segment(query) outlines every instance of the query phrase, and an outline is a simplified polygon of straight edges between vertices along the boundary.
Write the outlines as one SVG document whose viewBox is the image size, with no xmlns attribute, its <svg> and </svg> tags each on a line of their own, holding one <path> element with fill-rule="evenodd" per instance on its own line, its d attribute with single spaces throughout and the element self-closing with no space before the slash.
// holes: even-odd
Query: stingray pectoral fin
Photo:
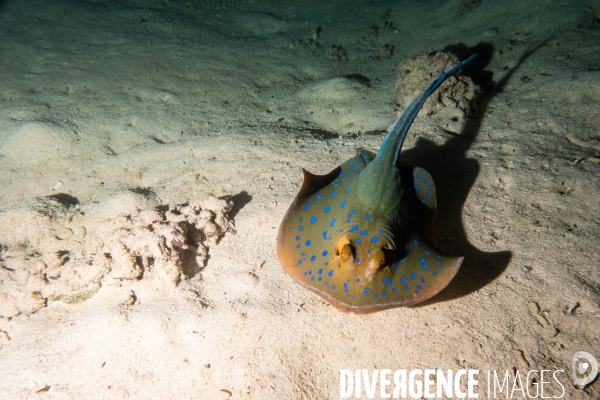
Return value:
<svg viewBox="0 0 600 400">
<path fill-rule="evenodd" d="M 451 257 L 445 256 L 439 265 L 429 267 L 435 269 L 440 268 L 437 275 L 428 277 L 425 283 L 416 281 L 415 285 L 422 287 L 415 290 L 414 295 L 406 305 L 413 305 L 424 301 L 436 295 L 448 286 L 457 273 L 463 261 L 464 257 Z M 420 270 L 423 265 L 418 265 L 415 270 Z"/>
<path fill-rule="evenodd" d="M 436 198 L 436 194 L 434 182 L 430 174 L 424 169 L 420 167 L 413 167 L 413 185 L 415 192 L 415 194 L 419 201 L 432 211 L 436 211 L 437 203 Z"/>
<path fill-rule="evenodd" d="M 420 167 L 402 166 L 399 169 L 402 179 L 403 189 L 403 195 L 408 208 L 402 209 L 401 214 L 404 218 L 408 215 L 408 225 L 417 235 L 429 243 L 435 243 L 433 232 L 433 225 L 437 204 L 435 185 L 431 175 L 424 169 Z"/>
<path fill-rule="evenodd" d="M 365 284 L 348 284 L 348 294 L 341 295 L 335 292 L 322 290 L 313 287 L 309 288 L 324 298 L 337 308 L 343 311 L 358 314 L 367 314 L 397 307 L 411 306 L 433 297 L 445 288 L 455 276 L 461 265 L 464 257 L 453 257 L 445 256 L 414 234 L 412 234 L 407 247 L 407 255 L 398 262 L 379 269 L 371 281 Z"/>
<path fill-rule="evenodd" d="M 296 197 L 295 201 L 302 201 L 309 197 L 318 191 L 332 182 L 339 174 L 341 170 L 339 166 L 326 175 L 317 175 L 310 172 L 303 168 L 302 167 L 303 177 L 303 183 L 301 188 L 299 192 Z"/>
<path fill-rule="evenodd" d="M 277 238 L 277 249 L 280 260 L 285 270 L 298 281 L 304 269 L 300 267 L 301 261 L 303 257 L 299 246 L 301 236 L 303 245 L 308 240 L 315 240 L 316 233 L 311 231 L 321 224 L 311 224 L 309 220 L 303 220 L 302 214 L 309 206 L 310 197 L 314 195 L 330 184 L 341 173 L 341 168 L 337 167 L 329 173 L 325 175 L 319 175 L 313 174 L 302 168 L 304 179 L 301 188 L 286 213 L 280 226 Z"/>
<path fill-rule="evenodd" d="M 313 174 L 303 168 L 302 169 L 304 179 L 300 190 L 292 203 L 288 209 L 284 217 L 279 231 L 278 242 L 283 239 L 281 236 L 290 229 L 290 224 L 294 227 L 301 225 L 296 217 L 306 202 L 308 198 L 328 185 L 340 174 L 342 168 L 338 167 L 325 175 L 319 175 Z"/>
<path fill-rule="evenodd" d="M 361 148 L 357 148 L 356 151 L 357 155 L 361 157 L 365 164 L 360 168 L 363 168 L 373 160 L 377 155 L 377 154 L 365 149 Z"/>
<path fill-rule="evenodd" d="M 354 192 L 353 183 L 361 170 L 371 161 L 374 154 L 364 150 L 359 150 L 356 156 L 346 161 L 326 175 L 315 175 L 302 168 L 304 179 L 301 188 L 285 215 L 279 229 L 277 240 L 278 255 L 285 270 L 303 285 L 312 285 L 310 279 L 314 276 L 303 274 L 310 272 L 310 258 L 317 253 L 308 254 L 308 249 L 313 250 L 316 244 L 329 240 L 336 222 L 341 224 L 345 219 L 347 203 Z M 336 188 L 343 183 L 343 189 Z M 312 247 L 306 243 L 313 243 Z"/>
</svg>

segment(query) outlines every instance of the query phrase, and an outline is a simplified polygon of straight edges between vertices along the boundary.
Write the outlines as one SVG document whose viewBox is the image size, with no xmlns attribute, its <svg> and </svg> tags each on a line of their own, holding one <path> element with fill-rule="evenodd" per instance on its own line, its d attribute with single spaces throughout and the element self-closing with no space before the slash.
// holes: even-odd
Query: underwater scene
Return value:
<svg viewBox="0 0 600 400">
<path fill-rule="evenodd" d="M 444 0 L 0 0 L 0 372 L 0 399 L 297 399 L 384 398 L 599 399 L 598 362 L 600 358 L 600 2 L 596 0 Z"/>
</svg>

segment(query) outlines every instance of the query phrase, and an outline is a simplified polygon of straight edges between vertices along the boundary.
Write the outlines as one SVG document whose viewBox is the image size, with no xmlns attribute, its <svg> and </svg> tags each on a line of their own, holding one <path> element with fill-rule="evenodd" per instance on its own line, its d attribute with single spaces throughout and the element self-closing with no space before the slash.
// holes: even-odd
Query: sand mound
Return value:
<svg viewBox="0 0 600 400">
<path fill-rule="evenodd" d="M 250 13 L 246 12 L 239 12 L 234 14 L 231 21 L 235 23 L 234 33 L 243 36 L 253 36 L 260 37 L 278 34 L 286 31 L 290 29 L 289 23 L 285 21 L 267 13 L 255 12 Z M 231 35 L 231 30 L 226 32 Z"/>
<path fill-rule="evenodd" d="M 324 130 L 340 134 L 360 132 L 376 129 L 387 129 L 384 116 L 391 116 L 383 111 L 383 118 L 380 112 L 373 112 L 369 104 L 373 89 L 367 83 L 346 77 L 339 76 L 331 78 L 310 82 L 297 92 L 298 103 L 296 108 L 299 112 L 302 119 Z"/>
<path fill-rule="evenodd" d="M 430 116 L 440 113 L 439 117 L 450 122 L 445 122 L 445 129 L 454 133 L 459 133 L 464 118 L 470 116 L 476 107 L 476 101 L 482 89 L 473 82 L 471 78 L 463 75 L 459 72 L 443 83 L 437 91 L 428 98 L 419 114 Z M 438 74 L 442 67 L 447 64 L 447 70 L 460 62 L 457 56 L 451 53 L 435 52 L 429 52 L 406 59 L 398 67 L 398 78 L 396 86 L 398 90 L 396 102 L 404 109 L 417 97 Z"/>
<path fill-rule="evenodd" d="M 78 303 L 94 295 L 103 284 L 110 284 L 125 280 L 158 279 L 171 286 L 177 285 L 181 279 L 189 279 L 196 276 L 207 260 L 209 245 L 213 244 L 227 231 L 231 224 L 227 214 L 232 206 L 231 202 L 211 198 L 186 205 L 159 206 L 159 201 L 150 193 L 137 193 L 126 191 L 117 194 L 100 203 L 86 206 L 70 205 L 61 198 L 36 198 L 24 203 L 13 204 L 0 209 L 0 317 L 12 317 L 22 313 L 32 313 L 47 305 L 49 301 L 62 301 L 68 303 Z"/>
<path fill-rule="evenodd" d="M 2 146 L 0 150 L 0 154 L 9 158 L 12 168 L 44 164 L 47 165 L 72 156 L 74 151 L 76 138 L 74 134 L 60 128 L 53 124 L 40 122 L 28 122 L 20 125 L 7 132 L 2 139 Z"/>
</svg>

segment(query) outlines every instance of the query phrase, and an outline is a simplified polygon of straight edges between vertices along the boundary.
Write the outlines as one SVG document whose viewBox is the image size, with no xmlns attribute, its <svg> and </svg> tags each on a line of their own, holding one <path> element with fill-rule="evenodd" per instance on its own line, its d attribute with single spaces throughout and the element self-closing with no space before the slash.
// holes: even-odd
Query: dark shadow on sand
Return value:
<svg viewBox="0 0 600 400">
<path fill-rule="evenodd" d="M 77 198 L 70 195 L 66 193 L 59 193 L 51 195 L 45 197 L 53 199 L 55 200 L 61 204 L 68 207 L 68 206 L 72 206 L 80 204 L 79 200 Z"/>
<path fill-rule="evenodd" d="M 229 195 L 220 197 L 219 199 L 233 202 L 233 207 L 229 213 L 229 218 L 234 219 L 241 209 L 252 200 L 252 196 L 244 190 L 239 193 L 234 195 Z"/>
<path fill-rule="evenodd" d="M 439 146 L 425 138 L 420 138 L 413 149 L 401 153 L 401 165 L 415 165 L 425 168 L 432 176 L 436 186 L 438 210 L 434 227 L 437 248 L 449 255 L 464 256 L 464 261 L 456 276 L 444 290 L 432 298 L 415 306 L 424 306 L 461 297 L 477 291 L 498 277 L 508 266 L 512 256 L 511 251 L 504 251 L 489 253 L 479 250 L 469 242 L 462 222 L 462 211 L 468 195 L 475 183 L 480 170 L 479 163 L 474 159 L 467 158 L 466 154 L 479 133 L 482 121 L 491 100 L 497 93 L 501 93 L 509 80 L 526 59 L 546 43 L 546 41 L 524 54 L 515 66 L 502 77 L 498 82 L 494 83 L 492 73 L 484 70 L 490 62 L 494 49 L 490 43 L 481 43 L 471 48 L 462 44 L 450 46 L 443 50 L 453 52 L 463 60 L 474 53 L 478 54 L 476 59 L 464 69 L 463 73 L 469 76 L 484 89 L 484 94 L 481 98 L 476 118 L 467 119 L 460 135 L 451 137 L 445 144 Z"/>
</svg>

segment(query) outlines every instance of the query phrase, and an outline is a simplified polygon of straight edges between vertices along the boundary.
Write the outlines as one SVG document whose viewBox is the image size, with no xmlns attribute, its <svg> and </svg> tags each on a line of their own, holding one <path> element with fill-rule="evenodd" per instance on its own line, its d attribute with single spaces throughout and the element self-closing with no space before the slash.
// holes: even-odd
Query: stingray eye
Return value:
<svg viewBox="0 0 600 400">
<path fill-rule="evenodd" d="M 373 256 L 372 261 L 376 267 L 381 268 L 386 265 L 386 258 L 384 252 L 381 250 L 379 250 L 375 252 Z"/>
<path fill-rule="evenodd" d="M 354 258 L 354 249 L 349 243 L 345 243 L 339 251 L 341 257 L 344 262 L 346 262 Z"/>
</svg>

